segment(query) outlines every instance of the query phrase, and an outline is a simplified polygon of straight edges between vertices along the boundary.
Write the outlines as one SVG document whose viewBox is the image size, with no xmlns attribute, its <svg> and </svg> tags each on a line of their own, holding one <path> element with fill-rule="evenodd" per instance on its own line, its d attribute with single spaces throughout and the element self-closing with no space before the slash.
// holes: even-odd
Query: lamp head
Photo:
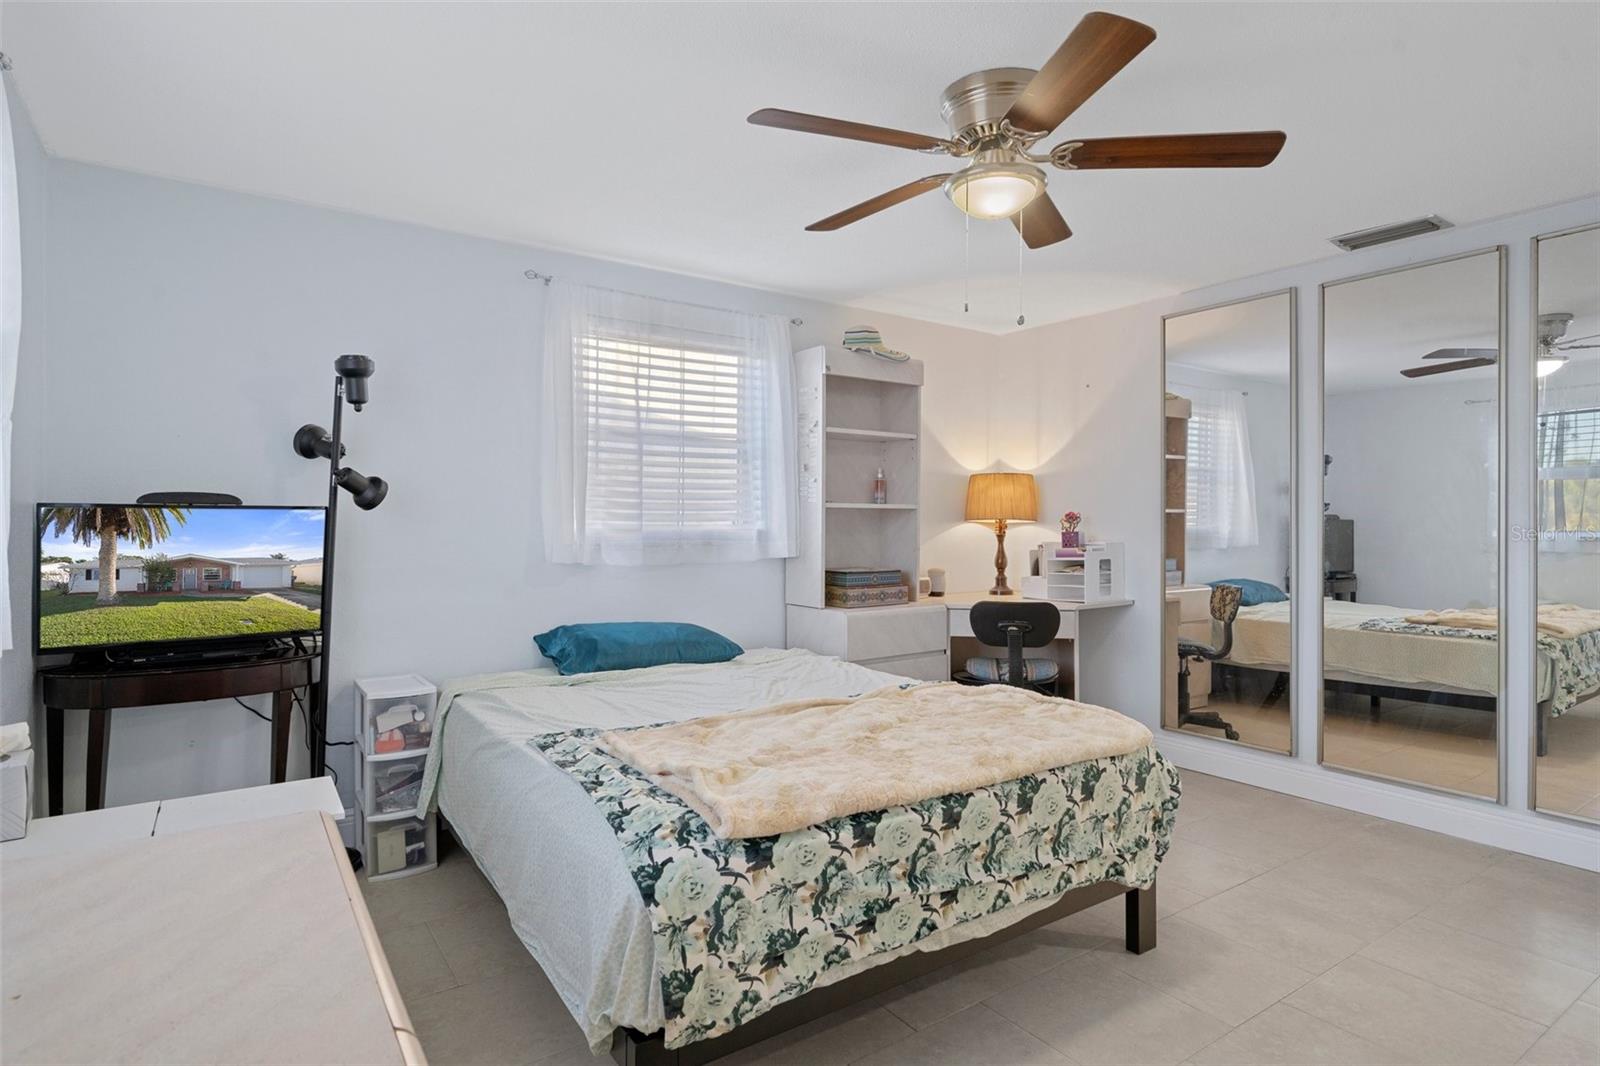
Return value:
<svg viewBox="0 0 1600 1066">
<path fill-rule="evenodd" d="M 358 413 L 368 401 L 367 379 L 375 372 L 375 363 L 371 358 L 357 354 L 345 354 L 335 359 L 335 368 L 343 383 L 345 398 Z"/>
<path fill-rule="evenodd" d="M 331 434 L 324 428 L 314 424 L 304 424 L 294 435 L 293 446 L 296 453 L 305 459 L 331 458 L 332 445 Z M 341 443 L 339 451 L 341 459 L 345 453 L 345 449 Z"/>
<path fill-rule="evenodd" d="M 346 467 L 338 470 L 334 476 L 335 482 L 352 494 L 354 503 L 363 510 L 373 510 L 385 499 L 389 485 L 380 477 L 363 475 L 351 468 Z"/>
</svg>

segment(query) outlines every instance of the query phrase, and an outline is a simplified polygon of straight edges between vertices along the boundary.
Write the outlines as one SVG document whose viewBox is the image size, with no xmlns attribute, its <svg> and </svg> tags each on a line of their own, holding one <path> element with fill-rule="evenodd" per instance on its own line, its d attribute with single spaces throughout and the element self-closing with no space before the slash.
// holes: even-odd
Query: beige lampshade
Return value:
<svg viewBox="0 0 1600 1066">
<path fill-rule="evenodd" d="M 1038 516 L 1038 493 L 1033 475 L 1027 473 L 1005 472 L 987 472 L 970 475 L 968 484 L 964 517 L 969 521 L 990 521 L 1005 520 L 1036 521 Z"/>
</svg>

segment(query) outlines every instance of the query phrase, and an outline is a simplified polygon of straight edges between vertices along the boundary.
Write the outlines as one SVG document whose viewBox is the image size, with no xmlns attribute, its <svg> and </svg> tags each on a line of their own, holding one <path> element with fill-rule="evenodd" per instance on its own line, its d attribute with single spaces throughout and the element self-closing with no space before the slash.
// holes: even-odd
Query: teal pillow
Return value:
<svg viewBox="0 0 1600 1066">
<path fill-rule="evenodd" d="M 1228 579 L 1208 582 L 1209 586 L 1229 585 L 1241 588 L 1240 607 L 1248 607 L 1285 601 L 1289 598 L 1281 589 L 1271 583 L 1252 579 Z"/>
<path fill-rule="evenodd" d="M 698 625 L 672 622 L 611 622 L 564 625 L 535 636 L 534 640 L 542 653 L 553 662 L 562 675 L 633 669 L 672 663 L 715 663 L 728 661 L 742 654 L 743 648 L 719 634 Z"/>
</svg>

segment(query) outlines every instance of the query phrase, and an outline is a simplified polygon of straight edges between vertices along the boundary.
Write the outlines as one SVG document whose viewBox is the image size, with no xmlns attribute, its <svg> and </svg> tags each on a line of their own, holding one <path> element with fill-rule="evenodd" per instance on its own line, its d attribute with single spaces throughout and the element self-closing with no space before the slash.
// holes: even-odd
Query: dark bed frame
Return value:
<svg viewBox="0 0 1600 1066">
<path fill-rule="evenodd" d="M 785 1002 L 720 1037 L 693 1043 L 679 1049 L 666 1049 L 662 1032 L 645 1035 L 624 1027 L 616 1030 L 610 1055 L 619 1066 L 698 1066 L 813 1020 L 1077 912 L 1122 895 L 1125 900 L 1125 949 L 1139 955 L 1156 947 L 1156 886 L 1131 890 L 1110 881 L 1069 890 L 1055 902 L 988 936 L 949 945 L 933 952 L 913 952 Z"/>
<path fill-rule="evenodd" d="M 1489 695 L 1449 692 L 1364 682 L 1324 679 L 1324 689 L 1329 692 L 1368 696 L 1370 701 L 1369 714 L 1374 723 L 1381 718 L 1381 702 L 1384 698 L 1491 712 L 1497 711 L 1497 697 Z M 1288 689 L 1288 674 L 1271 668 L 1251 667 L 1228 663 L 1213 664 L 1224 667 L 1223 678 L 1230 671 L 1276 672 L 1276 679 L 1261 706 L 1272 706 Z M 1548 753 L 1547 724 L 1550 719 L 1551 703 L 1548 699 L 1538 703 L 1535 708 L 1536 724 L 1535 751 L 1540 758 Z M 1580 699 L 1592 698 L 1600 689 L 1581 695 Z"/>
</svg>

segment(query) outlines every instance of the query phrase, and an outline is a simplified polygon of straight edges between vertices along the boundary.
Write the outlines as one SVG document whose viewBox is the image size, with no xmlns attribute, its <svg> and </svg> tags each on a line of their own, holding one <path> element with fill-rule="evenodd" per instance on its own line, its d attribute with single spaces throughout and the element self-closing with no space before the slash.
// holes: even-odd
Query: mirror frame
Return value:
<svg viewBox="0 0 1600 1066">
<path fill-rule="evenodd" d="M 1496 700 L 1496 795 L 1491 798 L 1327 763 L 1324 747 L 1325 723 L 1325 670 L 1324 655 L 1326 624 L 1323 597 L 1317 599 L 1318 634 L 1315 753 L 1317 766 L 1335 772 L 1396 785 L 1431 795 L 1453 796 L 1501 807 L 1507 804 L 1507 746 L 1508 726 L 1507 643 L 1505 635 L 1509 583 L 1507 579 L 1508 561 L 1509 502 L 1505 484 L 1508 462 L 1508 412 L 1505 400 L 1509 375 L 1508 324 L 1508 245 L 1496 244 L 1446 256 L 1389 267 L 1318 284 L 1318 359 L 1316 385 L 1318 401 L 1318 451 L 1326 453 L 1326 384 L 1327 292 L 1329 288 L 1491 254 L 1496 256 L 1497 282 L 1497 343 L 1500 355 L 1496 369 L 1496 504 L 1497 541 L 1495 549 L 1497 570 L 1496 599 L 1500 628 L 1496 642 L 1498 674 Z M 1323 559 L 1323 523 L 1317 522 L 1315 559 Z M 1323 478 L 1315 497 L 1320 505 L 1326 505 L 1326 482 Z M 1295 581 L 1304 583 L 1297 569 Z"/>
<path fill-rule="evenodd" d="M 1290 573 L 1298 583 L 1300 570 L 1299 517 L 1299 427 L 1300 423 L 1298 287 L 1290 286 L 1161 315 L 1157 433 L 1159 559 L 1166 560 L 1165 487 L 1166 483 L 1165 400 L 1167 389 L 1167 324 L 1169 320 L 1280 296 L 1289 297 L 1289 426 L 1290 444 L 1289 513 Z M 1290 610 L 1290 651 L 1288 701 L 1290 732 L 1288 751 L 1167 727 L 1165 719 L 1165 626 L 1158 623 L 1156 644 L 1158 668 L 1158 723 L 1161 732 L 1259 751 L 1280 757 L 1295 758 L 1300 750 L 1295 680 L 1299 672 L 1296 611 Z M 1164 577 L 1157 590 L 1160 611 L 1166 610 Z"/>
<path fill-rule="evenodd" d="M 1530 553 L 1528 578 L 1534 613 L 1529 635 L 1531 662 L 1536 666 L 1530 673 L 1528 696 L 1528 772 L 1527 807 L 1535 814 L 1575 825 L 1593 827 L 1600 821 L 1562 812 L 1541 809 L 1538 805 L 1538 765 L 1537 738 L 1540 715 L 1537 698 L 1538 678 L 1538 636 L 1537 615 L 1541 542 L 1536 536 L 1533 549 Z M 1530 354 L 1528 371 L 1531 376 L 1536 368 L 1540 295 L 1540 242 L 1592 231 L 1600 231 L 1600 221 L 1533 236 L 1530 240 L 1528 350 Z M 1533 515 L 1537 526 L 1539 512 L 1539 484 L 1537 443 L 1532 452 L 1529 484 L 1528 514 Z M 1528 426 L 1537 435 L 1539 411 L 1539 388 L 1534 377 L 1528 401 Z"/>
</svg>

